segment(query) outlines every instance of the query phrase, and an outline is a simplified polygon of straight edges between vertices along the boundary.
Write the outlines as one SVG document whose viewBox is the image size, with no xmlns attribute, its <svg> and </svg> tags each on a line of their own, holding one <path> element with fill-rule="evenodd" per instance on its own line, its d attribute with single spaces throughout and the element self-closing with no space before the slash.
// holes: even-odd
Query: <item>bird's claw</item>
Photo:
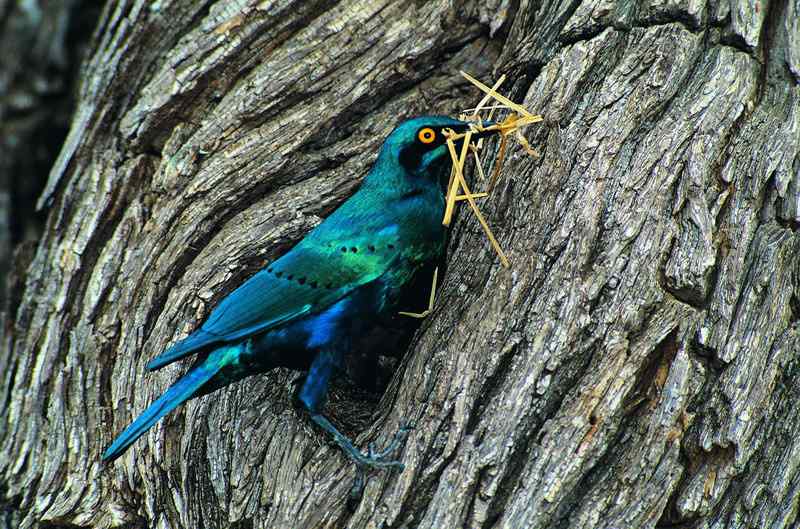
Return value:
<svg viewBox="0 0 800 529">
<path fill-rule="evenodd" d="M 396 450 L 402 442 L 404 438 L 414 427 L 410 425 L 402 425 L 395 434 L 393 439 L 383 451 L 377 452 L 375 442 L 368 443 L 368 450 L 366 455 L 362 454 L 362 461 L 356 460 L 357 466 L 375 467 L 382 468 L 396 468 L 401 471 L 404 469 L 404 464 L 399 461 L 385 461 L 388 455 Z"/>
<path fill-rule="evenodd" d="M 375 442 L 368 443 L 367 455 L 356 450 L 356 454 L 350 453 L 349 454 L 356 464 L 356 476 L 349 492 L 347 504 L 351 512 L 354 512 L 363 495 L 366 483 L 366 473 L 368 468 L 394 468 L 400 471 L 404 470 L 404 464 L 398 460 L 386 460 L 387 457 L 398 448 L 407 434 L 413 429 L 413 425 L 403 425 L 398 430 L 389 444 L 383 451 L 377 452 Z"/>
<path fill-rule="evenodd" d="M 392 452 L 397 449 L 406 433 L 412 429 L 408 426 L 401 427 L 395 435 L 393 440 L 387 448 L 381 452 L 375 453 L 374 443 L 369 445 L 367 453 L 365 454 L 355 447 L 349 439 L 338 431 L 325 417 L 320 414 L 312 414 L 312 419 L 320 426 L 331 434 L 340 447 L 351 460 L 360 468 L 369 468 L 388 469 L 395 468 L 401 471 L 404 469 L 404 465 L 398 460 L 386 460 L 387 456 Z"/>
</svg>

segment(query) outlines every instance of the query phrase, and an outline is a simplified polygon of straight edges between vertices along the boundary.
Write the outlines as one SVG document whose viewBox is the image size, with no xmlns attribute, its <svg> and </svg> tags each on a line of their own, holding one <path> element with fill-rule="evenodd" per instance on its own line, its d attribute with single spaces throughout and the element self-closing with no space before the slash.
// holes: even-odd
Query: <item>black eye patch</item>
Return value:
<svg viewBox="0 0 800 529">
<path fill-rule="evenodd" d="M 413 144 L 405 147 L 400 151 L 399 160 L 400 164 L 409 172 L 415 172 L 420 165 L 423 153 L 418 145 Z"/>
</svg>

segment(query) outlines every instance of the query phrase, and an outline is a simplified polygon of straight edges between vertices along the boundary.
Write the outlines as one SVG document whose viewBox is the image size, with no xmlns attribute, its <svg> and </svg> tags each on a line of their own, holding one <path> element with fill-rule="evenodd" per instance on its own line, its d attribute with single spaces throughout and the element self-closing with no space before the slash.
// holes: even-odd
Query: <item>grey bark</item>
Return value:
<svg viewBox="0 0 800 529">
<path fill-rule="evenodd" d="M 797 524 L 800 452 L 798 389 L 800 314 L 800 5 L 796 1 L 502 2 L 477 3 L 364 1 L 240 2 L 111 2 L 104 10 L 85 66 L 73 124 L 40 202 L 48 211 L 46 230 L 25 278 L 22 303 L 11 313 L 0 359 L 2 417 L 0 471 L 6 507 L 26 527 L 339 527 L 502 528 L 791 527 Z M 405 472 L 374 474 L 354 515 L 344 505 L 354 469 L 290 402 L 295 375 L 279 370 L 187 404 L 164 420 L 110 468 L 100 464 L 99 455 L 110 439 L 186 368 L 185 364 L 147 375 L 143 365 L 172 341 L 195 328 L 218 300 L 295 241 L 353 191 L 387 132 L 401 117 L 463 109 L 479 97 L 456 74 L 460 68 L 487 79 L 507 73 L 512 97 L 546 116 L 546 125 L 527 132 L 541 159 L 513 150 L 485 211 L 513 265 L 501 269 L 473 218 L 461 214 L 452 228 L 449 265 L 435 313 L 427 319 L 377 406 L 337 393 L 329 410 L 362 444 L 387 441 L 402 421 L 418 425 L 402 449 Z"/>
<path fill-rule="evenodd" d="M 97 17 L 98 8 L 86 0 L 69 0 L 61 2 L 26 1 L 0 1 L 0 278 L 4 278 L 0 294 L 0 306 L 18 303 L 12 287 L 11 300 L 7 299 L 6 284 L 14 285 L 18 269 L 24 270 L 29 255 L 41 235 L 43 220 L 42 212 L 37 213 L 35 205 L 53 160 L 59 151 L 71 119 L 73 86 L 81 56 L 91 35 L 91 29 Z M 11 256 L 14 246 L 17 250 L 16 264 Z M 13 278 L 9 281 L 4 280 L 9 274 Z"/>
</svg>

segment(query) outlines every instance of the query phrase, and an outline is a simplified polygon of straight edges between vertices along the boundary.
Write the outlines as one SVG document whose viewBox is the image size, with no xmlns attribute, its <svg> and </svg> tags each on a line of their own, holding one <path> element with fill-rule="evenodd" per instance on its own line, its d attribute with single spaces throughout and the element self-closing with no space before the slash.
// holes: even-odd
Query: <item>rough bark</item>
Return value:
<svg viewBox="0 0 800 529">
<path fill-rule="evenodd" d="M 25 279 L 22 301 L 11 315 L 0 358 L 2 418 L 0 472 L 6 509 L 26 527 L 417 527 L 640 528 L 662 526 L 715 528 L 790 527 L 797 523 L 800 452 L 799 428 L 800 316 L 800 5 L 796 1 L 494 2 L 290 1 L 150 2 L 121 0 L 105 6 L 84 68 L 73 124 L 40 202 L 47 208 L 47 227 Z M 487 78 L 506 72 L 513 97 L 546 116 L 546 124 L 527 133 L 542 158 L 512 153 L 485 211 L 513 265 L 501 269 L 473 218 L 462 214 L 453 227 L 449 265 L 439 298 L 378 405 L 338 395 L 331 413 L 368 415 L 350 423 L 361 443 L 387 440 L 401 421 L 418 425 L 402 449 L 405 472 L 375 474 L 354 514 L 344 504 L 354 469 L 290 403 L 295 374 L 283 371 L 253 378 L 173 412 L 110 468 L 99 464 L 99 453 L 122 428 L 186 368 L 185 364 L 147 375 L 143 365 L 167 344 L 196 327 L 214 304 L 264 263 L 294 243 L 354 189 L 388 130 L 402 117 L 467 107 L 478 96 L 455 74 L 460 67 Z"/>
<path fill-rule="evenodd" d="M 91 35 L 91 27 L 96 21 L 98 9 L 91 1 L 71 0 L 44 5 L 40 2 L 11 2 L 3 0 L 0 4 L 0 277 L 5 278 L 12 269 L 12 247 L 22 247 L 18 263 L 24 264 L 32 246 L 40 238 L 44 217 L 35 207 L 37 196 L 46 181 L 49 169 L 60 148 L 70 123 L 73 84 L 81 55 Z M 6 302 L 6 288 L 0 287 L 0 307 Z"/>
</svg>

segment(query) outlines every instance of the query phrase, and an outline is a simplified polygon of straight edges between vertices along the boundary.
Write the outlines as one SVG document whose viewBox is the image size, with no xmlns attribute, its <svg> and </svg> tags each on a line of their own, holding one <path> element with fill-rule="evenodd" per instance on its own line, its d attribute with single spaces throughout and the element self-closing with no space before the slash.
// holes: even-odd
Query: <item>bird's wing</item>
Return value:
<svg viewBox="0 0 800 529">
<path fill-rule="evenodd" d="M 307 314 L 323 310 L 355 289 L 380 277 L 399 254 L 398 248 L 390 244 L 378 245 L 367 243 L 367 235 L 373 240 L 388 240 L 380 234 L 345 234 L 338 232 L 336 237 L 307 237 L 288 253 L 253 276 L 223 300 L 211 313 L 202 327 L 151 361 L 146 367 L 151 370 L 159 368 L 214 343 L 229 342 L 270 329 Z"/>
</svg>

